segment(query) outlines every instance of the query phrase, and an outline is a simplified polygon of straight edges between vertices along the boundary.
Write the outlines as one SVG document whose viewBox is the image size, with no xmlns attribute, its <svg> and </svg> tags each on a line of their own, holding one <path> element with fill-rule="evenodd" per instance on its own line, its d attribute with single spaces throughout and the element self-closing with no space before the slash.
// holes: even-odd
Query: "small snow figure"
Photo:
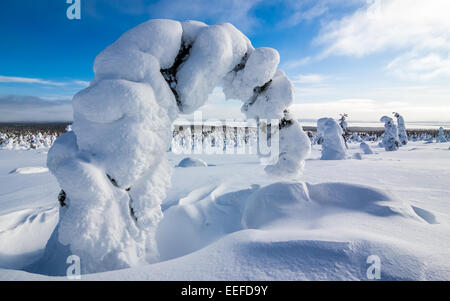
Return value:
<svg viewBox="0 0 450 301">
<path fill-rule="evenodd" d="M 436 142 L 444 143 L 447 142 L 447 139 L 445 138 L 444 131 L 443 127 L 440 127 L 439 130 L 438 136 Z"/>
<path fill-rule="evenodd" d="M 341 118 L 339 120 L 339 124 L 343 131 L 342 135 L 344 140 L 345 146 L 348 149 L 347 141 L 349 136 L 350 136 L 350 133 L 347 127 L 348 127 L 348 125 L 346 121 L 346 119 L 348 116 L 348 114 L 344 113 L 345 114 L 340 114 Z"/>
<path fill-rule="evenodd" d="M 334 119 L 330 118 L 320 118 L 317 123 L 317 128 L 323 138 L 322 149 L 322 153 L 321 160 L 341 160 L 346 159 L 347 155 L 345 144 L 343 136 L 343 131 L 341 127 Z"/>
<path fill-rule="evenodd" d="M 393 119 L 387 116 L 383 116 L 380 120 L 380 121 L 385 123 L 385 131 L 382 143 L 386 151 L 394 151 L 398 150 L 399 146 L 398 132 L 397 127 L 394 122 Z"/>
<path fill-rule="evenodd" d="M 405 124 L 404 119 L 399 113 L 395 112 L 394 111 L 394 115 L 397 119 L 398 129 L 399 143 L 400 141 L 401 145 L 405 145 L 408 143 L 408 139 Z"/>
<path fill-rule="evenodd" d="M 360 149 L 362 150 L 364 154 L 373 154 L 373 152 L 369 145 L 367 143 L 363 142 L 360 145 Z"/>
</svg>

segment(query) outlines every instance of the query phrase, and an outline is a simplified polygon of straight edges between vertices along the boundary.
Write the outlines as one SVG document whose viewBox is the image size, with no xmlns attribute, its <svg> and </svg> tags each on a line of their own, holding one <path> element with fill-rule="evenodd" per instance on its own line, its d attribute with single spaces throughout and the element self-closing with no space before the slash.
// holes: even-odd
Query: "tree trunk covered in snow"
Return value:
<svg viewBox="0 0 450 301">
<path fill-rule="evenodd" d="M 310 150 L 310 143 L 299 124 L 286 110 L 293 100 L 294 88 L 284 72 L 277 70 L 279 55 L 276 50 L 269 48 L 254 49 L 249 40 L 231 24 L 226 23 L 210 26 L 194 21 L 151 20 L 131 29 L 98 55 L 94 64 L 95 77 L 88 87 L 73 97 L 74 120 L 71 131 L 60 136 L 48 153 L 48 167 L 56 177 L 65 194 L 65 206 L 61 208 L 60 220 L 53 236 L 72 253 L 81 257 L 82 273 L 96 272 L 131 266 L 158 260 L 158 253 L 154 238 L 156 226 L 162 217 L 161 203 L 165 197 L 165 191 L 170 182 L 171 168 L 165 156 L 172 138 L 171 125 L 180 112 L 190 114 L 204 104 L 216 85 L 221 84 L 227 98 L 240 99 L 245 102 L 242 109 L 248 118 L 271 119 L 285 119 L 291 121 L 280 129 L 280 153 L 278 162 L 266 168 L 269 173 L 280 175 L 297 175 L 302 169 L 304 161 Z"/>
</svg>

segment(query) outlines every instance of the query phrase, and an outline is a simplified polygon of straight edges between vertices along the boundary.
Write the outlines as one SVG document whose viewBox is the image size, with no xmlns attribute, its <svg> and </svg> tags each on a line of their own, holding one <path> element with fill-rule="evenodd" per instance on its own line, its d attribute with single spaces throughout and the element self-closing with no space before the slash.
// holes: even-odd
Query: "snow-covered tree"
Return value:
<svg viewBox="0 0 450 301">
<path fill-rule="evenodd" d="M 369 145 L 365 142 L 362 142 L 360 145 L 360 149 L 362 150 L 364 154 L 373 154 L 373 152 Z"/>
<path fill-rule="evenodd" d="M 403 116 L 396 112 L 393 112 L 394 115 L 397 119 L 398 130 L 398 134 L 400 145 L 406 145 L 408 142 L 408 138 L 406 130 L 406 128 Z"/>
<path fill-rule="evenodd" d="M 442 143 L 447 142 L 447 140 L 444 134 L 444 128 L 442 127 L 439 128 L 438 136 L 436 140 L 437 142 L 441 142 Z"/>
<path fill-rule="evenodd" d="M 345 146 L 348 149 L 347 141 L 349 136 L 350 136 L 350 132 L 348 129 L 348 124 L 346 120 L 346 119 L 348 116 L 348 114 L 344 113 L 345 114 L 340 114 L 339 124 L 342 129 L 342 135 L 344 140 Z"/>
<path fill-rule="evenodd" d="M 310 149 L 309 140 L 296 120 L 286 110 L 293 101 L 294 87 L 283 71 L 277 69 L 280 57 L 276 50 L 269 48 L 253 48 L 248 38 L 228 22 L 210 26 L 194 21 L 150 20 L 128 31 L 98 55 L 94 63 L 95 76 L 89 87 L 76 94 L 73 99 L 74 120 L 72 130 L 60 136 L 49 151 L 47 165 L 58 181 L 65 194 L 65 206 L 61 207 L 59 223 L 53 236 L 58 240 L 57 246 L 80 256 L 83 272 L 94 272 L 138 265 L 144 262 L 157 260 L 158 255 L 154 237 L 156 227 L 162 216 L 161 204 L 171 177 L 171 169 L 165 154 L 172 140 L 171 125 L 180 113 L 189 114 L 203 105 L 217 84 L 221 84 L 226 97 L 245 101 L 242 110 L 249 119 L 280 119 L 280 153 L 278 163 L 266 167 L 267 173 L 292 176 L 300 173 Z"/>
<path fill-rule="evenodd" d="M 317 121 L 317 129 L 323 139 L 322 146 L 322 153 L 321 160 L 342 160 L 347 158 L 347 153 L 345 145 L 343 135 L 342 137 L 343 131 L 340 125 L 332 118 L 322 118 Z"/>
<path fill-rule="evenodd" d="M 380 120 L 380 121 L 385 123 L 384 125 L 385 129 L 384 136 L 382 142 L 382 144 L 386 151 L 395 151 L 398 149 L 399 145 L 398 131 L 393 119 L 387 116 L 383 116 Z"/>
</svg>

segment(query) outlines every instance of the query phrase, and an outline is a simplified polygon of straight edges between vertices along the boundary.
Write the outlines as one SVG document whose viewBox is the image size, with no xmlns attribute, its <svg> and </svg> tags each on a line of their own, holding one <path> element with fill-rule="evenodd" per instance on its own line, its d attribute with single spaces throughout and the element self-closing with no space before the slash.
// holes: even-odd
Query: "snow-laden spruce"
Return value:
<svg viewBox="0 0 450 301">
<path fill-rule="evenodd" d="M 394 115 L 397 119 L 398 130 L 398 134 L 400 145 L 406 145 L 408 142 L 408 138 L 406 130 L 406 128 L 403 116 L 396 112 L 394 112 Z"/>
<path fill-rule="evenodd" d="M 347 158 L 347 153 L 343 136 L 343 130 L 341 126 L 332 118 L 322 118 L 317 121 L 317 129 L 319 136 L 323 137 L 322 148 L 322 153 L 321 160 L 343 160 Z"/>
<path fill-rule="evenodd" d="M 444 128 L 442 127 L 439 128 L 438 136 L 436 140 L 436 142 L 444 143 L 448 141 L 447 140 L 444 134 Z"/>
<path fill-rule="evenodd" d="M 398 131 L 397 127 L 394 122 L 393 119 L 387 116 L 383 116 L 380 120 L 380 122 L 384 122 L 385 124 L 384 125 L 385 129 L 384 136 L 382 141 L 382 145 L 385 149 L 387 151 L 394 151 L 398 150 L 399 146 L 399 142 Z"/>
<path fill-rule="evenodd" d="M 59 223 L 52 237 L 56 237 L 60 246 L 81 257 L 82 273 L 103 271 L 155 261 L 158 257 L 154 236 L 156 227 L 162 216 L 160 204 L 165 197 L 166 187 L 170 184 L 171 172 L 166 156 L 172 137 L 171 126 L 179 113 L 191 113 L 204 104 L 216 85 L 221 84 L 227 98 L 241 99 L 244 103 L 242 110 L 248 118 L 265 119 L 280 119 L 280 158 L 276 164 L 265 168 L 269 173 L 286 176 L 298 175 L 304 164 L 304 159 L 310 151 L 310 142 L 295 118 L 286 111 L 293 100 L 294 87 L 283 71 L 277 69 L 280 58 L 276 50 L 269 48 L 254 49 L 248 38 L 231 24 L 223 23 L 211 26 L 195 21 L 150 20 L 128 31 L 98 55 L 94 63 L 95 77 L 88 87 L 73 97 L 74 120 L 71 131 L 63 134 L 48 153 L 48 167 L 55 176 L 65 194 Z M 50 248 L 46 252 L 58 252 Z"/>
</svg>

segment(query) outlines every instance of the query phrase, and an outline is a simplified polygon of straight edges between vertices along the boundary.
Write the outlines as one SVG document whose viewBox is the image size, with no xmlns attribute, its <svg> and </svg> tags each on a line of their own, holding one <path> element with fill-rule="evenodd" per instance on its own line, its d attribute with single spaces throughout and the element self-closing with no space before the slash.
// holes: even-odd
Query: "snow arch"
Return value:
<svg viewBox="0 0 450 301">
<path fill-rule="evenodd" d="M 54 234 L 62 246 L 69 247 L 71 253 L 80 256 L 83 273 L 115 269 L 157 260 L 157 249 L 154 238 L 155 228 L 162 216 L 160 205 L 165 196 L 166 187 L 170 184 L 171 169 L 165 157 L 171 140 L 171 125 L 179 113 L 191 113 L 204 104 L 215 86 L 220 83 L 227 98 L 241 99 L 244 103 L 242 110 L 248 118 L 280 119 L 280 153 L 278 163 L 266 168 L 269 173 L 280 175 L 294 175 L 299 173 L 310 150 L 309 140 L 296 120 L 288 113 L 287 108 L 293 101 L 293 86 L 283 71 L 277 70 L 279 55 L 276 50 L 269 48 L 254 49 L 247 37 L 230 24 L 226 23 L 209 26 L 197 21 L 150 20 L 128 31 L 98 55 L 94 64 L 95 77 L 88 87 L 74 96 L 73 101 L 74 115 L 73 130 L 59 137 L 49 152 L 47 165 L 58 181 L 63 191 L 60 220 Z"/>
</svg>

